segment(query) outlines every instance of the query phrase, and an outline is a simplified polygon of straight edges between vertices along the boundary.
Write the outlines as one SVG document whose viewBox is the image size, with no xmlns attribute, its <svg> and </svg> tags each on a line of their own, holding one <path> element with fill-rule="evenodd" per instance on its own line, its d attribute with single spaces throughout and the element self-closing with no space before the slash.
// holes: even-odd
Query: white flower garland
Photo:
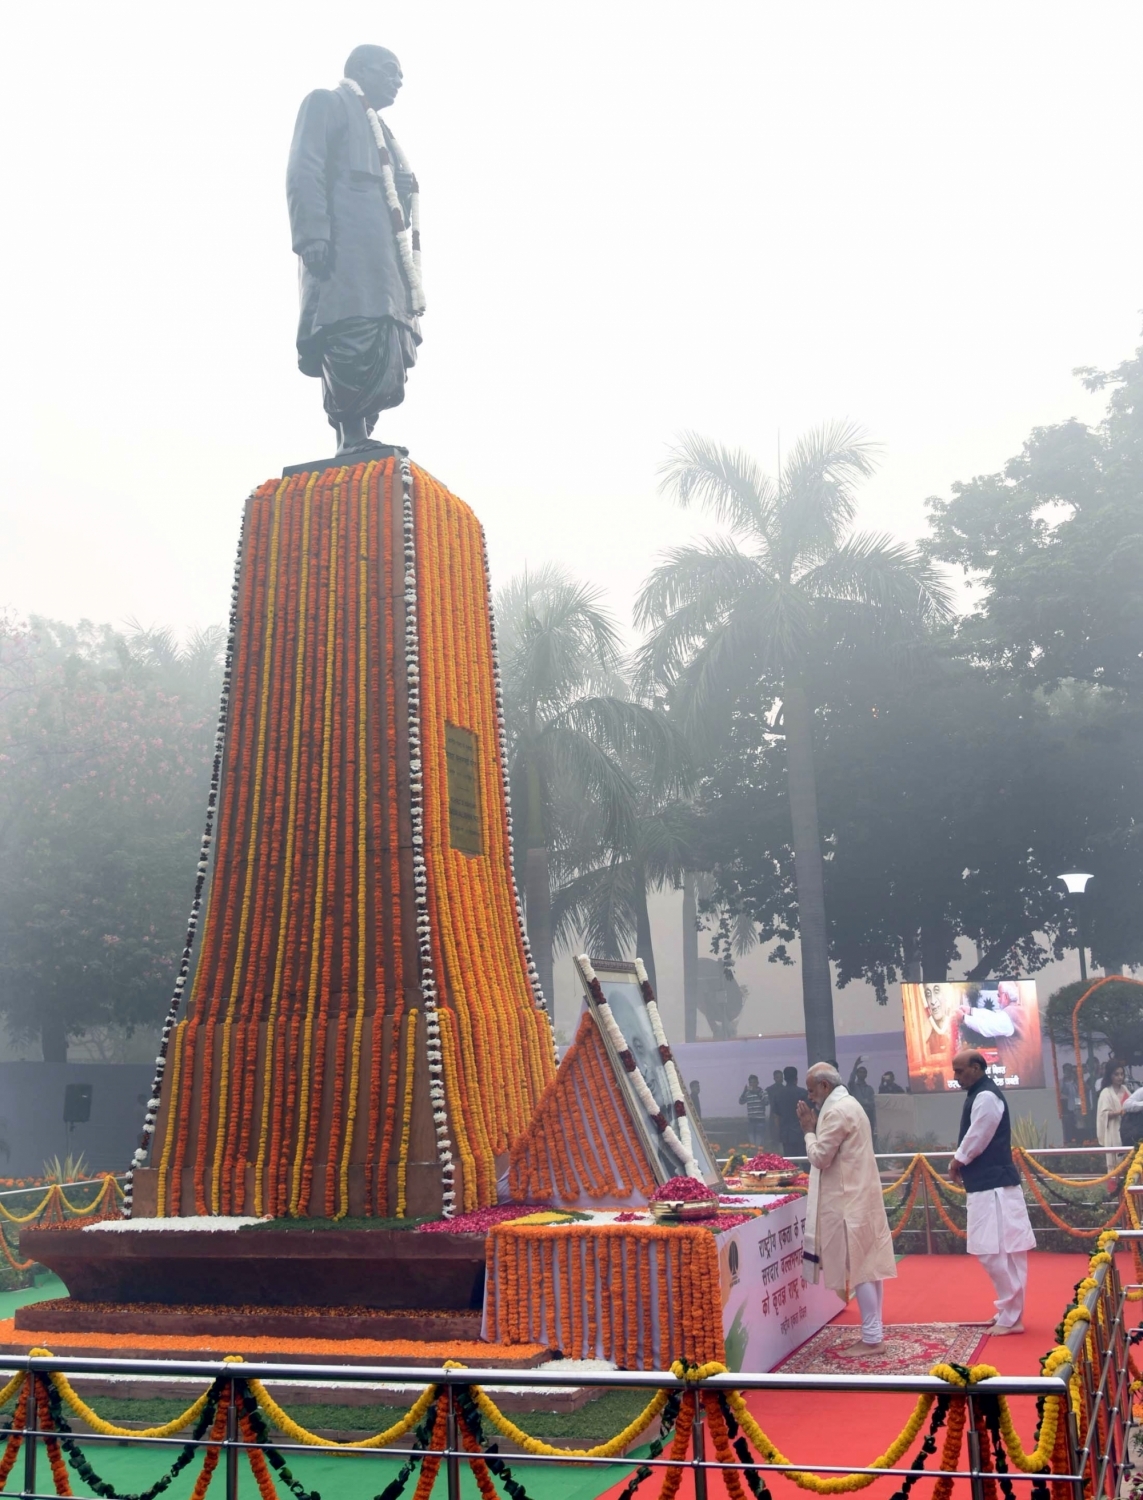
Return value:
<svg viewBox="0 0 1143 1500">
<path fill-rule="evenodd" d="M 170 1039 L 177 1020 L 190 970 L 190 960 L 196 936 L 214 832 L 229 706 L 237 631 L 238 605 L 246 525 L 245 516 L 238 544 L 231 594 L 229 625 L 205 824 L 196 871 L 196 880 L 183 951 L 168 1010 L 161 1032 L 159 1051 L 155 1061 L 155 1071 L 140 1138 L 125 1179 L 123 1195 L 124 1219 L 131 1220 L 133 1201 L 133 1179 L 135 1171 L 145 1163 L 152 1143 L 163 1084 Z"/>
<path fill-rule="evenodd" d="M 361 99 L 380 155 L 384 191 L 412 304 L 413 315 L 420 316 L 425 313 L 425 301 L 421 276 L 419 189 L 402 149 L 390 131 L 387 135 L 377 113 L 369 104 L 360 85 L 350 77 L 340 81 Z M 410 205 L 410 225 L 406 224 L 393 173 L 390 146 L 397 159 L 398 167 L 413 179 Z"/>
<path fill-rule="evenodd" d="M 588 982 L 591 998 L 606 1032 L 630 1077 L 636 1093 L 668 1147 L 683 1165 L 684 1175 L 699 1178 L 701 1174 L 694 1158 L 688 1130 L 688 1145 L 684 1143 L 666 1119 L 644 1078 L 616 1021 L 598 978 L 586 954 L 578 956 L 577 961 Z M 681 1101 L 681 1096 L 675 1100 L 676 1115 Z M 685 1108 L 679 1120 L 685 1120 Z"/>
<path fill-rule="evenodd" d="M 438 1006 L 438 993 L 434 970 L 424 834 L 424 813 L 417 580 L 412 471 L 408 458 L 401 458 L 403 543 L 404 548 L 405 657 L 408 717 L 410 792 L 414 892 L 421 986 L 425 1015 L 431 1104 L 437 1139 L 437 1157 L 442 1169 L 442 1214 L 449 1219 L 456 1209 L 455 1165 L 449 1133 Z"/>
<path fill-rule="evenodd" d="M 503 694 L 486 535 L 481 525 L 482 556 L 489 620 L 501 783 L 503 790 L 507 832 L 507 871 L 514 904 L 517 926 L 527 966 L 527 978 L 537 1005 L 547 1017 L 554 1059 L 558 1068 L 559 1058 L 550 1013 L 530 945 L 515 875 L 513 826 L 508 775 L 508 751 Z"/>
<path fill-rule="evenodd" d="M 636 973 L 656 1041 L 671 1089 L 680 1138 L 688 1156 L 693 1157 L 693 1139 L 680 1076 L 663 1027 L 660 1011 L 643 962 L 640 958 L 636 957 L 635 962 Z"/>
</svg>

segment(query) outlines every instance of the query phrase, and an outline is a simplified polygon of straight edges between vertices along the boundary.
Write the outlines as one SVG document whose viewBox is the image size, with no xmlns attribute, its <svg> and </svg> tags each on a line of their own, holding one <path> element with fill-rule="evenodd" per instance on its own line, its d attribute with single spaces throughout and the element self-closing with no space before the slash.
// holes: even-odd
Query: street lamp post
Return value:
<svg viewBox="0 0 1143 1500">
<path fill-rule="evenodd" d="M 1077 898 L 1076 904 L 1079 942 L 1079 956 L 1081 981 L 1087 983 L 1087 973 L 1085 949 L 1084 894 L 1088 883 L 1093 876 L 1089 873 L 1074 871 L 1061 874 L 1058 878 L 1062 880 L 1069 894 Z"/>
</svg>

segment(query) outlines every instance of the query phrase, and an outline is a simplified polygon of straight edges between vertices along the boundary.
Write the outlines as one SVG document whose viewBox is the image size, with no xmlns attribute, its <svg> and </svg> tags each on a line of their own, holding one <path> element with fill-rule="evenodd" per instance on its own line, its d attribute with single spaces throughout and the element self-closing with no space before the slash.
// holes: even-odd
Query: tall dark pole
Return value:
<svg viewBox="0 0 1143 1500">
<path fill-rule="evenodd" d="M 1081 892 L 1077 897 L 1078 936 L 1079 940 L 1079 957 L 1081 980 L 1085 985 L 1088 978 L 1085 953 L 1085 926 L 1084 919 L 1085 893 Z"/>
</svg>

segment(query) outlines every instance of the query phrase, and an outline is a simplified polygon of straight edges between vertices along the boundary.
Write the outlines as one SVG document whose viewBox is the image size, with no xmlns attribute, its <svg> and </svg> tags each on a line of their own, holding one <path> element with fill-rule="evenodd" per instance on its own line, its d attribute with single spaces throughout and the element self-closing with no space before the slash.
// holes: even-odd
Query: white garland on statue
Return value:
<svg viewBox="0 0 1143 1500">
<path fill-rule="evenodd" d="M 635 1060 L 607 1001 L 600 983 L 587 955 L 583 954 L 576 958 L 589 984 L 592 1001 L 608 1036 L 618 1054 L 640 1100 L 666 1144 L 683 1166 L 684 1175 L 701 1178 L 701 1174 L 693 1155 L 666 1119 Z"/>
<path fill-rule="evenodd" d="M 417 575 L 412 472 L 407 457 L 400 459 L 404 560 L 405 661 L 408 717 L 410 792 L 414 895 L 422 998 L 424 1004 L 431 1105 L 437 1140 L 437 1158 L 442 1170 L 442 1212 L 445 1219 L 453 1216 L 456 1208 L 455 1165 L 449 1132 L 438 1003 L 438 992 L 433 963 L 431 918 L 428 899 L 428 880 L 425 853 Z"/>
<path fill-rule="evenodd" d="M 664 1065 L 671 1091 L 681 1140 L 686 1151 L 693 1159 L 693 1139 L 680 1076 L 663 1027 L 661 1016 L 643 961 L 636 956 L 635 963 L 636 972 L 657 1046 Z"/>
<path fill-rule="evenodd" d="M 369 104 L 360 85 L 350 77 L 340 81 L 361 99 L 380 155 L 384 191 L 411 300 L 413 314 L 420 317 L 425 311 L 425 301 L 421 276 L 419 189 L 402 149 L 391 132 L 387 133 L 377 113 Z M 408 174 L 412 180 L 410 207 L 410 224 L 406 223 L 393 172 L 390 147 L 400 169 Z"/>
<path fill-rule="evenodd" d="M 547 1017 L 555 1062 L 558 1068 L 559 1058 L 550 1013 L 530 945 L 515 875 L 513 826 L 508 775 L 509 762 L 504 703 L 486 536 L 482 525 L 480 531 L 490 633 L 498 744 L 500 777 L 503 791 L 507 833 L 507 872 L 514 905 L 518 932 L 526 962 L 528 981 L 537 1005 Z"/>
<path fill-rule="evenodd" d="M 170 1039 L 177 1021 L 190 971 L 190 960 L 197 932 L 216 819 L 237 633 L 238 607 L 246 524 L 245 516 L 238 544 L 231 594 L 229 625 L 204 832 L 201 840 L 194 891 L 183 949 L 170 1003 L 162 1029 L 152 1085 L 147 1102 L 139 1145 L 134 1152 L 125 1180 L 123 1195 L 123 1211 L 126 1221 L 131 1219 L 133 1204 L 133 1179 L 135 1172 L 145 1164 L 152 1142 L 160 1104 Z"/>
</svg>

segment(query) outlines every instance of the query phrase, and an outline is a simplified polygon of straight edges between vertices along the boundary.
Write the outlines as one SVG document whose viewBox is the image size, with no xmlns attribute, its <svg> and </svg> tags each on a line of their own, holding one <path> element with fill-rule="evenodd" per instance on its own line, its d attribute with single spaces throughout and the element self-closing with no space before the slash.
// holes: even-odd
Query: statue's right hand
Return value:
<svg viewBox="0 0 1143 1500">
<path fill-rule="evenodd" d="M 319 275 L 323 274 L 327 267 L 329 255 L 329 242 L 325 240 L 318 240 L 309 243 L 303 247 L 300 253 L 305 266 L 312 274 Z"/>
</svg>

